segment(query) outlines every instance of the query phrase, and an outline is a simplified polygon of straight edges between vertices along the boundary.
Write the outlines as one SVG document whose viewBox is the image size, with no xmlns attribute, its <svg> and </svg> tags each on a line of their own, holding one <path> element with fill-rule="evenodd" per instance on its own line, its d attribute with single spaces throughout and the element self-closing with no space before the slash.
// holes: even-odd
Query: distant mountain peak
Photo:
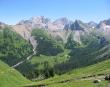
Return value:
<svg viewBox="0 0 110 87">
<path fill-rule="evenodd" d="M 107 20 L 101 21 L 107 25 L 110 25 L 110 18 Z"/>
<path fill-rule="evenodd" d="M 50 20 L 50 19 L 43 16 L 35 16 L 37 17 L 33 17 L 32 16 L 31 21 L 38 23 L 45 23 L 45 24 L 51 21 Z"/>
<path fill-rule="evenodd" d="M 109 19 L 101 21 L 97 26 L 97 28 L 105 30 L 108 30 L 106 31 L 110 30 L 110 17 Z"/>
<path fill-rule="evenodd" d="M 0 22 L 0 28 L 4 28 L 4 27 L 8 25 L 2 22 Z"/>
<path fill-rule="evenodd" d="M 70 21 L 65 17 L 61 17 L 63 18 L 60 18 L 56 20 L 52 23 L 56 24 L 60 23 L 58 24 L 63 24 L 64 25 L 68 23 Z"/>
<path fill-rule="evenodd" d="M 35 16 L 37 17 L 32 17 L 32 18 L 28 20 L 24 20 L 20 21 L 17 25 L 22 25 L 26 27 L 27 29 L 28 27 L 32 29 L 35 28 L 40 28 L 54 30 L 63 29 L 65 25 L 69 23 L 69 20 L 65 17 L 60 18 L 52 22 L 50 19 L 43 16 Z"/>
<path fill-rule="evenodd" d="M 90 26 L 91 28 L 95 28 L 97 25 L 98 24 L 93 21 L 89 21 L 91 22 L 87 23 L 89 27 Z"/>
<path fill-rule="evenodd" d="M 18 23 L 19 24 L 27 24 L 31 23 L 38 24 L 44 23 L 45 24 L 51 21 L 50 20 L 49 18 L 45 18 L 44 16 L 35 16 L 37 17 L 33 17 L 28 20 L 23 20 Z"/>
<path fill-rule="evenodd" d="M 83 30 L 89 28 L 87 24 L 82 22 L 81 20 L 75 20 L 75 22 L 71 22 L 71 23 L 65 26 L 65 29 L 76 30 Z"/>
</svg>

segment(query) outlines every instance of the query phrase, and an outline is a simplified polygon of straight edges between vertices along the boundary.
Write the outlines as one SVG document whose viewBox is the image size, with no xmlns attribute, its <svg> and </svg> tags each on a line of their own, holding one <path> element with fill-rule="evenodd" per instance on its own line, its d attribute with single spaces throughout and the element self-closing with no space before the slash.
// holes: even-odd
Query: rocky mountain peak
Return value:
<svg viewBox="0 0 110 87">
<path fill-rule="evenodd" d="M 110 19 L 102 21 L 102 23 L 107 24 L 105 25 L 110 25 Z"/>
<path fill-rule="evenodd" d="M 102 21 L 97 25 L 97 28 L 101 29 L 106 30 L 110 29 L 110 19 Z"/>
<path fill-rule="evenodd" d="M 0 28 L 3 28 L 7 25 L 5 23 L 0 22 Z"/>
<path fill-rule="evenodd" d="M 75 20 L 74 25 L 72 26 L 74 29 L 75 30 L 84 30 L 82 29 L 86 28 L 84 23 L 83 22 L 79 20 Z"/>
<path fill-rule="evenodd" d="M 77 20 L 74 21 L 76 22 L 71 22 L 71 23 L 66 25 L 65 28 L 66 30 L 70 29 L 71 30 L 83 30 L 89 28 L 87 24 L 82 22 L 83 21 Z"/>
<path fill-rule="evenodd" d="M 87 23 L 89 27 L 90 26 L 91 28 L 95 28 L 97 25 L 98 24 L 93 21 L 89 21 L 91 22 Z"/>
<path fill-rule="evenodd" d="M 53 22 L 53 24 L 60 24 L 65 25 L 69 23 L 69 20 L 65 17 L 61 17 L 63 18 L 58 19 Z"/>
<path fill-rule="evenodd" d="M 17 25 L 24 25 L 27 29 L 28 27 L 32 29 L 35 28 L 40 28 L 53 30 L 64 29 L 64 27 L 65 25 L 70 23 L 70 21 L 65 17 L 60 18 L 52 22 L 50 19 L 43 16 L 35 16 L 37 17 L 32 17 L 32 18 L 28 20 L 24 20 L 20 21 Z"/>
<path fill-rule="evenodd" d="M 50 19 L 48 18 L 43 17 L 45 16 L 39 16 L 35 17 L 32 17 L 31 20 L 32 22 L 37 23 L 42 23 L 46 24 L 50 22 Z"/>
<path fill-rule="evenodd" d="M 18 23 L 19 24 L 46 24 L 50 22 L 50 19 L 48 18 L 43 17 L 45 16 L 36 16 L 38 17 L 33 17 L 28 20 L 23 20 Z"/>
</svg>

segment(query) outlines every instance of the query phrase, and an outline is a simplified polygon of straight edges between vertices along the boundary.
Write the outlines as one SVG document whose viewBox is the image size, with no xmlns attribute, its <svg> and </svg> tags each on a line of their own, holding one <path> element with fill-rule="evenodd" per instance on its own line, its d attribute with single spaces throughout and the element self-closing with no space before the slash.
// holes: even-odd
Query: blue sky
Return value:
<svg viewBox="0 0 110 87">
<path fill-rule="evenodd" d="M 85 22 L 93 21 L 98 22 L 101 20 L 107 19 L 110 18 L 110 0 L 0 0 L 0 21 L 10 24 L 15 24 L 19 21 L 23 19 L 28 19 L 34 16 L 43 16 L 48 17 L 54 20 L 61 17 L 66 17 L 72 20 L 79 19 Z"/>
</svg>

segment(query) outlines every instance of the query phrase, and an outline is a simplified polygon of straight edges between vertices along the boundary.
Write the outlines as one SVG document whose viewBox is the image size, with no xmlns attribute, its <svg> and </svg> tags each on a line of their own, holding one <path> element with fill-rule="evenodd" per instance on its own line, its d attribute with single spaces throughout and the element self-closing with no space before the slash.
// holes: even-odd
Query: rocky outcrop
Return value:
<svg viewBox="0 0 110 87">
<path fill-rule="evenodd" d="M 105 30 L 110 31 L 110 19 L 102 21 L 97 25 L 98 30 L 99 29 L 101 29 Z"/>
<path fill-rule="evenodd" d="M 48 29 L 52 30 L 63 29 L 64 27 L 69 21 L 67 18 L 62 18 L 58 19 L 53 22 L 48 18 L 43 17 L 45 16 L 40 16 L 38 17 L 32 17 L 32 18 L 28 20 L 24 20 L 20 21 L 17 25 L 23 25 L 27 27 L 25 28 L 32 28 L 30 29 L 39 28 Z"/>
<path fill-rule="evenodd" d="M 3 27 L 9 26 L 7 24 L 0 22 L 0 29 L 5 28 Z"/>
<path fill-rule="evenodd" d="M 92 21 L 88 23 L 87 23 L 90 28 L 95 28 L 97 25 L 98 24 Z"/>
<path fill-rule="evenodd" d="M 87 24 L 82 22 L 83 21 L 78 20 L 74 20 L 76 21 L 72 23 L 72 22 L 64 26 L 66 27 L 63 29 L 68 30 L 83 30 L 81 31 L 86 30 L 90 28 Z"/>
</svg>

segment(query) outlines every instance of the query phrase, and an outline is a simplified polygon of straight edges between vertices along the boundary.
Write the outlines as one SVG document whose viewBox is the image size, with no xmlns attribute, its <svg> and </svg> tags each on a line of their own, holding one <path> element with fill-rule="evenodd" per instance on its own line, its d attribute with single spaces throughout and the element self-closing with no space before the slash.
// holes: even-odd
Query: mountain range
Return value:
<svg viewBox="0 0 110 87">
<path fill-rule="evenodd" d="M 56 21 L 51 21 L 51 19 L 49 18 L 47 18 L 43 16 L 36 16 L 38 17 L 33 17 L 28 20 L 23 20 L 19 22 L 15 25 L 11 25 L 11 26 L 15 32 L 16 31 L 19 34 L 24 38 L 27 40 L 30 40 L 31 38 L 31 33 L 33 29 L 37 28 L 44 29 L 50 32 L 51 35 L 55 37 L 59 37 L 63 39 L 64 41 L 68 41 L 67 40 L 68 35 L 65 35 L 64 31 L 66 30 L 75 31 L 75 37 L 74 39 L 80 42 L 81 42 L 80 39 L 81 34 L 85 33 L 87 34 L 93 31 L 94 29 L 97 32 L 104 33 L 107 39 L 108 34 L 109 36 L 110 30 L 110 19 L 101 21 L 99 24 L 96 23 L 92 21 L 93 22 L 85 23 L 80 20 L 70 21 L 72 20 L 70 20 L 65 17 L 60 18 L 55 20 Z M 2 24 L 3 27 L 4 25 L 4 23 L 0 23 Z M 34 43 L 36 42 L 33 39 Z"/>
<path fill-rule="evenodd" d="M 47 18 L 43 16 L 35 16 L 37 17 L 33 17 L 28 20 L 23 20 L 19 22 L 15 25 L 10 25 L 0 22 L 0 28 L 5 28 L 3 27 L 8 26 L 12 28 L 12 30 L 19 34 L 25 39 L 28 41 L 30 41 L 34 48 L 35 48 L 37 44 L 35 39 L 33 38 L 31 34 L 33 30 L 33 29 L 37 28 L 39 29 L 43 29 L 49 32 L 50 35 L 54 37 L 58 37 L 62 39 L 64 43 L 65 42 L 66 44 L 67 40 L 68 36 L 69 36 L 70 32 L 74 32 L 73 37 L 74 37 L 73 39 L 81 44 L 81 40 L 80 40 L 82 35 L 85 36 L 85 35 L 89 35 L 89 33 L 94 32 L 92 31 L 96 32 L 96 36 L 98 36 L 98 34 L 103 34 L 105 39 L 106 38 L 109 39 L 109 37 L 108 37 L 110 33 L 110 19 L 106 20 L 100 21 L 100 23 L 96 23 L 92 21 L 88 23 L 85 23 L 80 20 L 78 20 L 72 21 L 68 19 L 65 17 L 60 18 L 55 20 L 56 21 L 51 21 L 51 19 L 49 18 Z M 68 33 L 66 32 L 67 30 L 68 32 Z"/>
<path fill-rule="evenodd" d="M 16 81 L 18 86 L 19 82 L 21 84 L 19 85 L 30 82 L 30 84 L 32 80 L 38 81 L 41 80 L 46 79 L 47 83 L 45 83 L 45 85 L 52 84 L 48 82 L 57 83 L 66 83 L 65 79 L 66 80 L 68 80 L 67 82 L 73 81 L 72 77 L 76 78 L 74 79 L 81 78 L 78 80 L 84 80 L 83 76 L 84 77 L 91 80 L 92 79 L 94 74 L 97 75 L 101 74 L 101 76 L 105 76 L 109 71 L 108 64 L 110 61 L 110 36 L 109 38 L 110 32 L 110 19 L 104 20 L 103 20 L 98 23 L 93 22 L 93 21 L 86 23 L 80 20 L 76 20 L 74 21 L 70 20 L 65 17 L 57 19 L 53 21 L 49 18 L 47 18 L 43 16 L 39 16 L 37 17 L 33 17 L 28 20 L 23 20 L 14 25 L 9 25 L 5 23 L 0 22 L 0 61 L 2 64 L 0 65 L 0 69 L 6 68 L 2 71 L 0 71 L 0 75 L 5 75 L 4 71 L 8 70 L 12 70 L 7 73 L 5 74 L 10 74 L 10 80 L 12 75 L 13 83 L 9 86 L 11 87 L 13 84 L 16 85 L 14 82 Z M 18 81 L 16 77 L 21 77 L 19 79 L 25 80 L 24 81 L 24 83 L 20 81 Z M 42 86 L 44 82 L 41 81 L 40 86 L 38 84 L 37 87 L 44 87 Z M 7 86 L 3 86 L 2 81 L 0 81 L 0 85 L 1 87 L 5 87 Z M 105 71 L 100 69 L 99 65 L 100 66 L 104 68 L 102 69 L 106 69 Z M 22 86 L 25 87 L 35 87 L 37 86 Z M 4 78 L 4 84 L 7 80 L 7 76 L 5 80 Z M 91 77 L 87 77 L 86 73 L 90 76 L 91 74 Z M 55 78 L 58 78 L 58 81 L 56 81 Z M 107 64 L 107 67 L 103 66 Z M 64 78 L 64 82 L 62 82 L 63 80 L 62 78 Z M 85 72 L 85 73 L 80 73 L 82 72 L 80 71 Z M 57 87 L 55 86 L 49 86 L 52 87 Z M 14 70 L 13 72 L 13 68 L 15 68 Z M 18 72 L 18 76 L 13 75 L 17 75 Z M 55 82 L 51 82 L 54 81 L 55 80 Z M 3 64 L 4 66 L 1 65 Z M 92 71 L 95 70 L 97 71 Z M 61 75 L 62 79 L 60 76 Z"/>
<path fill-rule="evenodd" d="M 28 20 L 23 20 L 19 22 L 15 25 L 10 25 L 14 30 L 26 39 L 29 39 L 30 35 L 30 31 L 31 33 L 32 29 L 37 28 L 43 29 L 51 31 L 55 31 L 66 30 L 83 30 L 88 31 L 90 29 L 100 29 L 104 31 L 109 31 L 110 27 L 110 19 L 101 21 L 99 24 L 96 23 L 92 21 L 88 23 L 85 23 L 79 20 L 72 21 L 68 19 L 65 17 L 54 20 L 56 21 L 51 21 L 51 19 L 49 18 L 47 18 L 43 16 L 36 16 L 38 17 L 33 17 Z M 6 26 L 6 24 L 1 22 L 0 23 L 0 27 L 2 27 Z"/>
</svg>

